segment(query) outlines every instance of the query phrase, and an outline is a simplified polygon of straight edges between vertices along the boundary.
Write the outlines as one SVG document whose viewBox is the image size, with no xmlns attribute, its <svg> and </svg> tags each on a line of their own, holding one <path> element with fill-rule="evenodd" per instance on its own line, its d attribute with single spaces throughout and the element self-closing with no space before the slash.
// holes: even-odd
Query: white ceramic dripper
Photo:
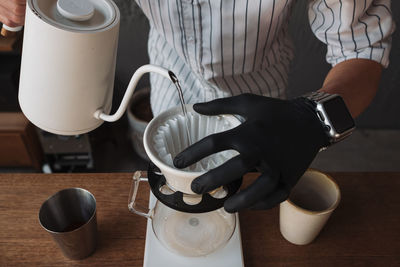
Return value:
<svg viewBox="0 0 400 267">
<path fill-rule="evenodd" d="M 177 169 L 173 164 L 173 158 L 180 152 L 189 146 L 186 130 L 185 119 L 182 109 L 179 105 L 162 113 L 150 122 L 147 127 L 144 134 L 144 146 L 147 154 L 150 159 L 161 171 L 164 176 L 169 187 L 174 190 L 189 194 L 195 194 L 191 189 L 191 183 L 194 179 L 207 171 L 216 167 L 222 164 L 229 159 L 238 154 L 236 151 L 232 150 L 223 151 L 204 158 L 200 162 L 185 169 Z M 206 116 L 195 112 L 192 105 L 186 105 L 188 122 L 189 133 L 192 141 L 194 143 L 209 135 L 228 130 L 233 128 L 240 124 L 240 121 L 232 115 Z"/>
</svg>

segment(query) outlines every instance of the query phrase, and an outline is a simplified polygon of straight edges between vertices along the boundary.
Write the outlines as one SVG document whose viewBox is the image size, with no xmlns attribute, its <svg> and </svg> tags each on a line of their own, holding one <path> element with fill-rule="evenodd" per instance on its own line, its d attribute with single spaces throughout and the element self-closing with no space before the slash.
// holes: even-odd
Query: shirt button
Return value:
<svg viewBox="0 0 400 267">
<path fill-rule="evenodd" d="M 192 37 L 188 37 L 188 41 L 191 42 L 195 41 L 194 40 L 194 38 Z"/>
</svg>

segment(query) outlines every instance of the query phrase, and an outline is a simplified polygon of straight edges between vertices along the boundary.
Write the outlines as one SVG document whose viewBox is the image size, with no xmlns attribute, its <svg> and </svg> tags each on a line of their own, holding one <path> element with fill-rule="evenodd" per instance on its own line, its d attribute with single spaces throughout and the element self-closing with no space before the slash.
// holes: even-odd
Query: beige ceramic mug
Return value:
<svg viewBox="0 0 400 267">
<path fill-rule="evenodd" d="M 280 204 L 280 229 L 281 233 L 285 239 L 294 244 L 303 245 L 311 243 L 319 233 L 339 203 L 341 196 L 339 187 L 332 177 L 319 171 L 312 169 L 308 169 L 300 179 L 294 188 L 293 188 L 288 200 Z"/>
</svg>

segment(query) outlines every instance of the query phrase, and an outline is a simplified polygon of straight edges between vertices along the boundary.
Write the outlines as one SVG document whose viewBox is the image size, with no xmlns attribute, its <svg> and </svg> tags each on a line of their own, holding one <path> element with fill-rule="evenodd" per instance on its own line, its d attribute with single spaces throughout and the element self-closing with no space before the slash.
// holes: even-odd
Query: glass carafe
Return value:
<svg viewBox="0 0 400 267">
<path fill-rule="evenodd" d="M 223 208 L 208 212 L 200 213 L 193 213 L 177 211 L 167 206 L 158 200 L 151 209 L 140 207 L 136 202 L 136 198 L 138 191 L 139 183 L 143 181 L 147 181 L 147 177 L 143 177 L 142 172 L 136 172 L 133 178 L 133 183 L 128 206 L 130 211 L 151 220 L 152 228 L 155 235 L 165 248 L 177 254 L 190 257 L 203 256 L 211 253 L 225 246 L 232 236 L 236 225 L 236 218 L 234 214 L 227 213 Z M 198 197 L 201 201 L 201 195 L 185 195 L 184 198 L 190 203 L 195 204 Z M 167 193 L 168 189 L 164 188 L 159 189 Z"/>
</svg>

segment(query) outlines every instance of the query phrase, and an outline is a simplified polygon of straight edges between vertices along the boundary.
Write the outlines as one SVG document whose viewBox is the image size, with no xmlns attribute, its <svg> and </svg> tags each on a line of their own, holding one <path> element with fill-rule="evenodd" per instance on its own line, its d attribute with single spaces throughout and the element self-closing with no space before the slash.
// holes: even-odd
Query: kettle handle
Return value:
<svg viewBox="0 0 400 267">
<path fill-rule="evenodd" d="M 94 114 L 94 118 L 110 122 L 114 122 L 121 118 L 127 108 L 131 97 L 141 77 L 145 74 L 151 72 L 157 73 L 169 79 L 174 82 L 176 78 L 172 72 L 164 68 L 154 65 L 148 64 L 142 66 L 138 69 L 136 71 L 133 75 L 130 81 L 123 98 L 119 107 L 117 111 L 112 115 L 108 115 L 104 113 L 102 109 L 97 110 Z"/>
<path fill-rule="evenodd" d="M 136 171 L 133 176 L 133 181 L 130 192 L 129 197 L 128 205 L 128 209 L 132 212 L 143 217 L 150 219 L 152 219 L 152 210 L 149 209 L 141 206 L 137 204 L 136 199 L 140 182 L 147 182 L 148 178 L 143 175 L 141 175 L 145 173 L 141 171 Z"/>
<path fill-rule="evenodd" d="M 4 24 L 3 23 L 1 30 L 1 35 L 4 37 L 8 37 L 13 36 L 18 32 L 22 30 L 22 26 L 12 27 L 8 26 Z"/>
</svg>

